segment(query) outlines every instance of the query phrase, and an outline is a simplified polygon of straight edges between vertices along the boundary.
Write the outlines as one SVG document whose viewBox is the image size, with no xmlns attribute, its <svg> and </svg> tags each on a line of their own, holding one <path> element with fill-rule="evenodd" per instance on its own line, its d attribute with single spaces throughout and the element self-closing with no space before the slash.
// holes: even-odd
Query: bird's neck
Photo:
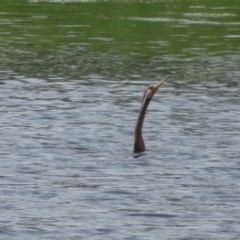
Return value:
<svg viewBox="0 0 240 240">
<path fill-rule="evenodd" d="M 139 114 L 137 123 L 135 128 L 134 137 L 134 152 L 143 152 L 145 149 L 145 145 L 142 134 L 142 130 L 145 117 L 148 106 L 150 102 L 151 98 L 146 98 L 141 108 L 140 114 Z"/>
</svg>

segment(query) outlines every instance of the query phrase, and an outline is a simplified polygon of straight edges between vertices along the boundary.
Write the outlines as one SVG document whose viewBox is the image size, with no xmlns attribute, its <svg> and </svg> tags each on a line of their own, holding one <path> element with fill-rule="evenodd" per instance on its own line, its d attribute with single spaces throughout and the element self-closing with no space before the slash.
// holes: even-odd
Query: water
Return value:
<svg viewBox="0 0 240 240">
<path fill-rule="evenodd" d="M 67 35 L 52 37 L 53 27 L 50 22 L 61 21 L 59 14 L 55 16 L 52 9 L 80 11 L 92 16 L 95 7 L 107 7 L 98 3 L 66 5 L 39 3 L 17 3 L 3 6 L 1 18 L 10 25 L 1 31 L 0 96 L 1 129 L 0 144 L 1 165 L 0 170 L 0 234 L 2 239 L 129 239 L 133 240 L 158 239 L 239 239 L 240 205 L 239 163 L 240 129 L 239 108 L 240 104 L 238 38 L 237 15 L 234 4 L 188 5 L 181 9 L 177 1 L 172 1 L 168 12 L 172 17 L 164 18 L 156 7 L 156 3 L 150 1 L 146 6 L 139 5 L 139 9 L 146 7 L 146 13 L 135 14 L 136 5 L 110 3 L 114 11 L 121 13 L 110 19 L 113 25 L 107 29 L 103 28 L 101 33 L 98 26 L 92 27 L 99 19 L 104 19 L 104 12 L 93 22 L 88 19 L 80 23 L 95 29 L 96 38 L 92 40 L 94 34 L 87 31 L 88 27 L 81 27 L 82 45 L 76 45 L 77 39 L 65 39 Z M 147 151 L 140 155 L 133 154 L 133 133 L 143 92 L 150 83 L 167 74 L 170 78 L 151 102 L 144 127 L 144 135 Z M 171 32 L 178 24 L 185 29 L 174 46 Z M 156 35 L 146 36 L 145 31 L 156 31 L 160 26 L 170 30 L 158 39 Z M 130 27 L 120 27 L 126 36 L 109 31 L 124 20 Z M 27 7 L 28 15 L 16 14 L 18 7 Z M 17 22 L 24 29 L 17 33 L 13 30 Z M 25 32 L 31 33 L 34 25 L 35 40 Z M 68 29 L 77 23 L 71 18 Z M 51 16 L 52 18 L 46 26 L 42 22 Z M 197 27 L 201 37 L 193 34 Z M 46 28 L 42 33 L 35 29 Z M 177 9 L 173 17 L 173 5 Z M 126 34 L 135 27 L 136 31 Z M 18 44 L 19 37 L 24 37 Z M 187 43 L 181 44 L 184 38 Z"/>
</svg>

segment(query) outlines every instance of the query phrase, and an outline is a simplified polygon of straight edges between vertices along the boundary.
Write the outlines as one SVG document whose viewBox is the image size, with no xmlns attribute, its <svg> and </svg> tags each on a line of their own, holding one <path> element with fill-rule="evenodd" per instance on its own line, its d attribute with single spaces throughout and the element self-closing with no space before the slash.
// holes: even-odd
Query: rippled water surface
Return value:
<svg viewBox="0 0 240 240">
<path fill-rule="evenodd" d="M 145 240 L 166 239 L 171 240 L 210 239 L 219 240 L 240 239 L 240 94 L 239 81 L 240 77 L 239 6 L 223 1 L 210 4 L 205 1 L 201 4 L 186 0 L 181 4 L 177 1 L 150 1 L 146 3 L 128 2 L 100 2 L 63 4 L 58 1 L 34 1 L 24 2 L 1 3 L 0 58 L 0 128 L 0 156 L 1 160 L 0 175 L 0 239 L 108 239 Z M 151 102 L 144 126 L 144 135 L 147 151 L 140 155 L 133 154 L 133 133 L 144 89 L 166 74 L 170 77 Z"/>
</svg>

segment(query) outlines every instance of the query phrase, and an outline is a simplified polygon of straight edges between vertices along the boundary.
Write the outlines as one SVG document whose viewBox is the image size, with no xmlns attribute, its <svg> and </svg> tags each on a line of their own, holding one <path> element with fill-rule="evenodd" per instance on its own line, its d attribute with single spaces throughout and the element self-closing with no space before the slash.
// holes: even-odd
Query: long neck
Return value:
<svg viewBox="0 0 240 240">
<path fill-rule="evenodd" d="M 134 152 L 141 152 L 145 151 L 145 146 L 142 134 L 142 130 L 145 117 L 148 106 L 151 100 L 151 98 L 146 98 L 143 103 L 139 115 L 135 129 L 134 136 Z"/>
</svg>

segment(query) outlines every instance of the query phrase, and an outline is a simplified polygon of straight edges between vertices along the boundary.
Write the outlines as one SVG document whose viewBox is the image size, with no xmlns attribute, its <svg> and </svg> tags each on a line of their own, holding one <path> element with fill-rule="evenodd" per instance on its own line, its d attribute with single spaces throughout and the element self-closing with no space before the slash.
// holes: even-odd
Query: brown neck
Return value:
<svg viewBox="0 0 240 240">
<path fill-rule="evenodd" d="M 138 119 L 135 129 L 134 136 L 134 152 L 141 152 L 145 151 L 145 146 L 142 134 L 142 131 L 144 120 L 148 106 L 151 100 L 151 98 L 146 98 L 143 103 Z"/>
</svg>

